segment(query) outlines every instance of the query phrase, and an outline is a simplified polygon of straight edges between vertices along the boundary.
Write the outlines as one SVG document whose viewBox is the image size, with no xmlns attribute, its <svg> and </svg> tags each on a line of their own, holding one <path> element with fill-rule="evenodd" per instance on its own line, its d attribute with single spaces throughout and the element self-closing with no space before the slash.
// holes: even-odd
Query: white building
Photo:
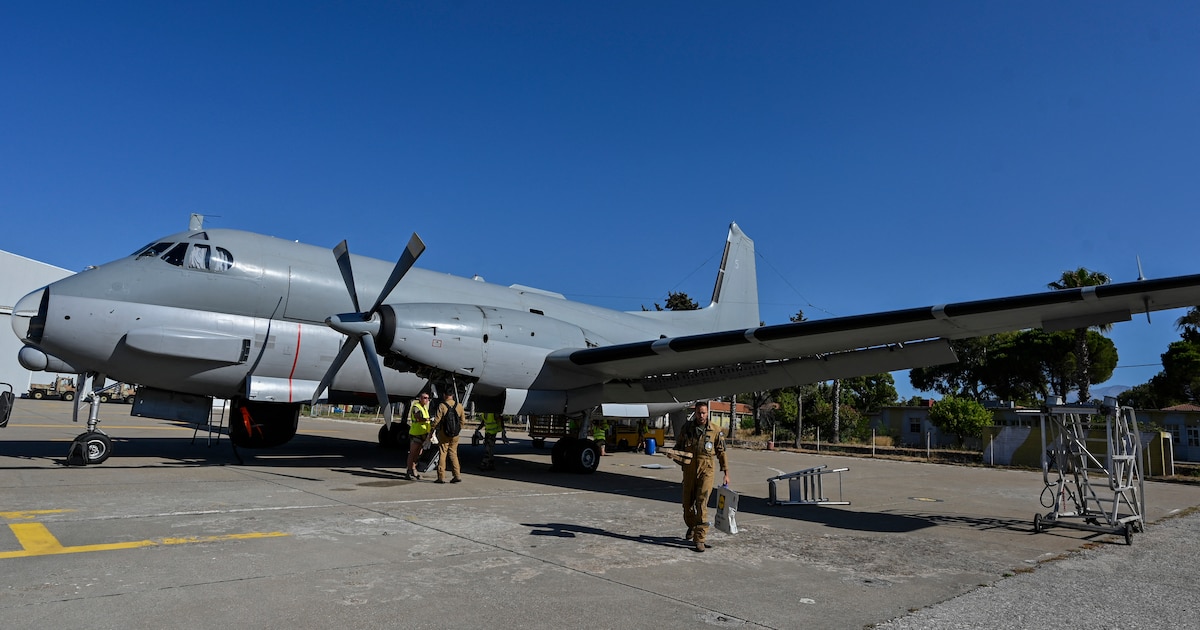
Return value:
<svg viewBox="0 0 1200 630">
<path fill-rule="evenodd" d="M 42 372 L 32 372 L 22 367 L 18 361 L 18 353 L 23 344 L 12 331 L 12 311 L 17 301 L 34 290 L 70 275 L 71 271 L 0 250 L 0 382 L 11 384 L 15 395 L 19 396 L 28 391 L 30 383 L 50 383 L 59 375 Z"/>
</svg>

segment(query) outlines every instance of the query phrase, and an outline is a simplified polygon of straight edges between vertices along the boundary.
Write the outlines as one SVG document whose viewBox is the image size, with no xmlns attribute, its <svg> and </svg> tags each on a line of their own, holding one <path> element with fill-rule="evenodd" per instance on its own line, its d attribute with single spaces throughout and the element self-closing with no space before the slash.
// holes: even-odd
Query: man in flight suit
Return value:
<svg viewBox="0 0 1200 630">
<path fill-rule="evenodd" d="M 704 552 L 707 529 L 707 505 L 715 475 L 714 458 L 718 460 L 724 473 L 723 484 L 729 484 L 729 475 L 723 435 L 721 431 L 709 423 L 709 410 L 707 402 L 698 402 L 695 407 L 693 418 L 682 426 L 674 450 L 691 457 L 683 460 L 683 491 L 682 502 L 687 530 L 685 538 L 695 542 L 695 551 Z"/>
</svg>

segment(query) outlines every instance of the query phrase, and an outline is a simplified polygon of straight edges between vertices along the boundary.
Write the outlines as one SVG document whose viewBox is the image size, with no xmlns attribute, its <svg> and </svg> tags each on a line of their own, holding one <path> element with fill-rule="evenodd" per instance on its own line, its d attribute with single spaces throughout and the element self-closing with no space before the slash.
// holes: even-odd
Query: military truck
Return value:
<svg viewBox="0 0 1200 630">
<path fill-rule="evenodd" d="M 76 399 L 76 386 L 73 377 L 59 376 L 53 383 L 45 384 L 32 384 L 25 397 L 35 399 L 58 399 L 68 401 Z M 110 384 L 99 391 L 97 395 L 101 403 L 114 402 L 132 404 L 136 394 L 136 386 L 118 382 Z"/>
<path fill-rule="evenodd" d="M 118 382 L 109 385 L 98 392 L 99 400 L 101 403 L 110 402 L 116 402 L 128 404 L 132 404 L 136 394 L 136 386 Z"/>
<path fill-rule="evenodd" d="M 47 384 L 31 384 L 26 397 L 34 399 L 59 399 L 69 401 L 74 400 L 76 393 L 76 386 L 73 378 L 64 376 L 55 378 L 54 382 Z"/>
</svg>

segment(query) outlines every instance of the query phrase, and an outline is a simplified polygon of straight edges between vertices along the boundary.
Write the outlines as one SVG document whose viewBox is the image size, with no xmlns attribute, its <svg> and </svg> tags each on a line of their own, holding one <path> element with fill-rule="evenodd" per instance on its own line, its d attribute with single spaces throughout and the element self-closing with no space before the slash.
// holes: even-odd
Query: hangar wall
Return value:
<svg viewBox="0 0 1200 630">
<path fill-rule="evenodd" d="M 19 396 L 27 391 L 30 383 L 49 383 L 58 375 L 44 372 L 31 372 L 20 365 L 17 358 L 18 353 L 23 344 L 12 331 L 11 323 L 13 307 L 19 299 L 34 290 L 72 274 L 68 270 L 0 250 L 0 382 L 12 384 L 15 395 Z"/>
</svg>

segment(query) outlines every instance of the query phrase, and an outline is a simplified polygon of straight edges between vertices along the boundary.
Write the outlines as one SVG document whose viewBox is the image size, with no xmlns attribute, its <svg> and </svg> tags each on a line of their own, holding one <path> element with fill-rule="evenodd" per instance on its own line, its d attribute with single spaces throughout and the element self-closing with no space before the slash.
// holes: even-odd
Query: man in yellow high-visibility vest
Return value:
<svg viewBox="0 0 1200 630">
<path fill-rule="evenodd" d="M 424 443 L 429 437 L 431 425 L 430 414 L 428 408 L 430 397 L 428 393 L 423 392 L 410 406 L 409 417 L 409 425 L 410 446 L 407 463 L 406 479 L 420 479 L 420 475 L 415 471 L 415 466 L 423 448 Z"/>
<path fill-rule="evenodd" d="M 484 432 L 484 439 L 485 453 L 479 465 L 480 470 L 495 470 L 494 451 L 497 437 L 504 429 L 503 419 L 500 414 L 490 413 L 480 413 L 481 425 Z"/>
</svg>

